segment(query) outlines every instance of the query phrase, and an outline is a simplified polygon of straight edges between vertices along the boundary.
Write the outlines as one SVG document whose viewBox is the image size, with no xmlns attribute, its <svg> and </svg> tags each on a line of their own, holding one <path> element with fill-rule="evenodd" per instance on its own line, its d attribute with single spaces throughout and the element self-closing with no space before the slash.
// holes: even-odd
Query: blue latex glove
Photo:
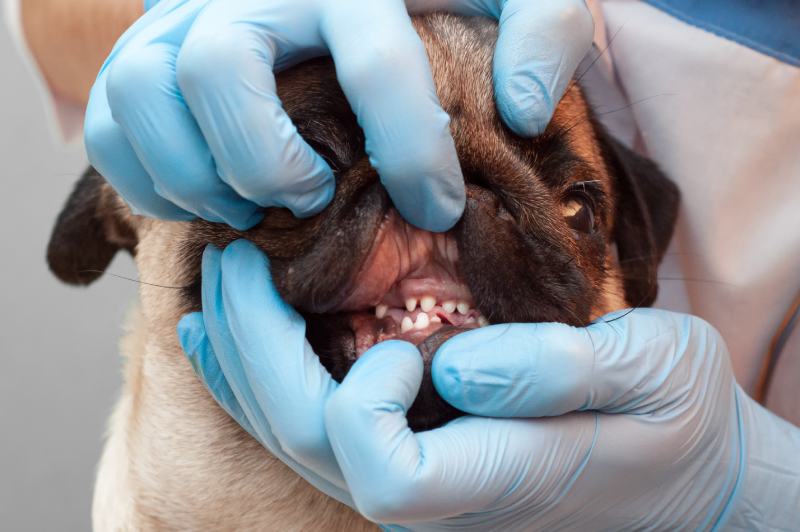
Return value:
<svg viewBox="0 0 800 532">
<path fill-rule="evenodd" d="M 343 474 L 356 508 L 372 520 L 422 530 L 442 530 L 457 526 L 478 529 L 674 529 L 678 528 L 797 529 L 800 500 L 800 430 L 764 410 L 743 393 L 734 380 L 724 342 L 709 324 L 690 316 L 649 309 L 611 315 L 584 329 L 557 324 L 496 325 L 455 336 L 440 349 L 432 366 L 438 391 L 456 406 L 475 413 L 499 416 L 554 416 L 537 419 L 460 418 L 437 430 L 415 434 L 409 431 L 404 414 L 415 397 L 422 375 L 422 360 L 413 345 L 397 341 L 378 344 L 359 359 L 340 386 L 332 382 L 304 340 L 302 319 L 281 301 L 269 279 L 267 260 L 253 245 L 239 241 L 224 251 L 220 265 L 216 249 L 207 252 L 203 273 L 204 315 L 191 314 L 180 323 L 179 333 L 188 357 L 215 397 L 240 423 L 274 433 L 283 451 L 339 488 Z"/>
<path fill-rule="evenodd" d="M 163 0 L 153 6 L 120 38 L 103 66 L 90 95 L 85 124 L 85 141 L 90 160 L 138 213 L 179 221 L 197 216 L 245 230 L 261 220 L 260 207 L 284 206 L 299 216 L 315 215 L 329 203 L 334 189 L 333 173 L 324 160 L 300 137 L 278 101 L 273 73 L 309 58 L 331 53 L 339 81 L 365 133 L 367 154 L 401 214 L 414 225 L 434 231 L 448 230 L 461 216 L 465 199 L 463 180 L 449 128 L 449 117 L 440 107 L 424 49 L 400 0 L 381 1 L 333 0 Z M 499 110 L 512 129 L 526 136 L 540 132 L 547 123 L 570 78 L 592 41 L 592 20 L 582 0 L 449 0 L 436 2 L 408 2 L 412 13 L 441 8 L 464 14 L 489 16 L 499 19 L 501 27 L 495 60 L 495 83 Z"/>
<path fill-rule="evenodd" d="M 202 265 L 202 312 L 185 315 L 178 325 L 179 340 L 194 369 L 224 409 L 268 449 L 323 492 L 353 506 L 329 443 L 323 422 L 325 405 L 338 385 L 322 365 L 305 337 L 305 321 L 281 299 L 272 282 L 266 256 L 249 241 L 239 240 L 229 245 L 223 252 L 211 245 L 205 249 Z"/>
</svg>

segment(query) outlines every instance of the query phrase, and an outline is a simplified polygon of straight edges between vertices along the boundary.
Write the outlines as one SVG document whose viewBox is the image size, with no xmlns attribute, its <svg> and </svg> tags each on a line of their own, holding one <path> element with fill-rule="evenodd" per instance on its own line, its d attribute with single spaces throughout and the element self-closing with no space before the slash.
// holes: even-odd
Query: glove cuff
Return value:
<svg viewBox="0 0 800 532">
<path fill-rule="evenodd" d="M 766 530 L 789 530 L 797 527 L 797 517 L 800 513 L 800 429 L 770 412 L 738 389 L 737 394 L 739 402 L 741 425 L 743 435 L 745 463 L 743 473 L 732 497 L 730 508 L 719 524 L 722 527 L 738 530 L 750 530 L 754 527 Z"/>
</svg>

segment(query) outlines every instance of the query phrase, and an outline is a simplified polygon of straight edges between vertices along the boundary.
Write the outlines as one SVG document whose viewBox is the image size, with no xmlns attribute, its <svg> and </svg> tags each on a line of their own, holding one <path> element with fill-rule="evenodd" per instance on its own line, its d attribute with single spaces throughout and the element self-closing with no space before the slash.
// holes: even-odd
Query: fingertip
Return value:
<svg viewBox="0 0 800 532">
<path fill-rule="evenodd" d="M 523 137 L 533 137 L 543 133 L 552 118 L 555 108 L 554 101 L 539 78 L 531 72 L 518 72 L 504 77 L 500 74 L 495 80 L 495 89 L 498 111 L 505 124 L 516 134 Z"/>
<path fill-rule="evenodd" d="M 394 405 L 399 409 L 404 411 L 408 409 L 416 396 L 422 379 L 424 364 L 420 353 L 414 345 L 408 342 L 397 340 L 389 340 L 375 345 L 359 357 L 346 376 L 334 395 L 338 397 L 333 407 L 339 413 L 358 404 L 367 410 L 373 409 L 376 404 Z"/>
<path fill-rule="evenodd" d="M 318 187 L 311 191 L 305 192 L 283 201 L 297 218 L 307 218 L 318 214 L 322 211 L 329 205 L 333 198 L 335 193 L 335 182 L 332 171 L 328 168 L 330 174 L 329 178 L 323 179 Z"/>
<path fill-rule="evenodd" d="M 487 382 L 485 371 L 485 359 L 486 351 L 485 339 L 467 332 L 455 336 L 443 344 L 436 353 L 432 361 L 431 372 L 434 387 L 443 399 L 458 409 L 477 415 L 494 414 L 493 410 L 487 410 L 487 406 L 492 402 L 508 383 L 502 372 Z"/>
<path fill-rule="evenodd" d="M 206 340 L 206 336 L 202 313 L 200 312 L 193 312 L 182 317 L 177 326 L 177 333 L 179 342 L 185 354 L 188 358 L 192 358 L 197 355 L 199 345 Z"/>
<path fill-rule="evenodd" d="M 213 244 L 208 244 L 204 249 L 202 259 L 202 265 L 204 273 L 207 267 L 214 266 L 215 262 L 218 262 L 222 252 L 220 249 Z"/>
<path fill-rule="evenodd" d="M 228 225 L 239 231 L 246 231 L 251 229 L 262 221 L 264 217 L 264 212 L 260 208 L 256 207 L 251 213 L 246 210 L 232 212 L 222 217 L 223 221 Z"/>
<path fill-rule="evenodd" d="M 234 272 L 235 277 L 251 278 L 254 276 L 271 278 L 269 267 L 270 267 L 268 258 L 264 252 L 255 244 L 247 239 L 241 238 L 232 242 L 223 250 L 221 258 L 222 269 L 228 272 Z"/>
<path fill-rule="evenodd" d="M 463 186 L 463 179 L 459 178 L 459 190 L 443 190 L 439 187 L 432 186 L 421 200 L 406 198 L 400 201 L 395 200 L 395 205 L 402 217 L 413 225 L 421 229 L 433 232 L 445 232 L 453 228 L 463 214 L 466 201 L 466 193 Z"/>
<path fill-rule="evenodd" d="M 233 241 L 227 246 L 223 252 L 223 256 L 234 256 L 240 254 L 250 255 L 255 254 L 259 256 L 264 256 L 263 252 L 251 241 L 245 238 L 240 238 Z"/>
<path fill-rule="evenodd" d="M 448 139 L 442 153 L 416 159 L 413 163 L 376 166 L 381 174 L 381 179 L 399 213 L 411 224 L 424 230 L 435 232 L 443 232 L 452 228 L 462 216 L 466 202 L 466 190 L 459 160 L 451 139 Z"/>
<path fill-rule="evenodd" d="M 417 386 L 421 379 L 424 366 L 420 352 L 414 345 L 408 342 L 399 340 L 389 340 L 377 344 L 361 355 L 352 367 L 345 380 L 356 381 L 368 381 L 371 387 L 376 386 L 380 387 L 380 382 L 389 381 L 407 380 L 410 382 L 417 381 Z"/>
</svg>

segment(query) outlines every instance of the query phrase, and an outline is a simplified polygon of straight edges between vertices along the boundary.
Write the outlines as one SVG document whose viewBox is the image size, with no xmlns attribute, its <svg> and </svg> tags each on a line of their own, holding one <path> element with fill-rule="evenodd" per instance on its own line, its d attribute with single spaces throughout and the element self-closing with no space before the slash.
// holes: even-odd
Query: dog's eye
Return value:
<svg viewBox="0 0 800 532">
<path fill-rule="evenodd" d="M 590 233 L 594 230 L 595 226 L 594 206 L 592 200 L 587 195 L 579 193 L 575 193 L 566 198 L 562 205 L 562 213 L 565 221 L 570 228 L 577 232 L 586 234 Z"/>
</svg>

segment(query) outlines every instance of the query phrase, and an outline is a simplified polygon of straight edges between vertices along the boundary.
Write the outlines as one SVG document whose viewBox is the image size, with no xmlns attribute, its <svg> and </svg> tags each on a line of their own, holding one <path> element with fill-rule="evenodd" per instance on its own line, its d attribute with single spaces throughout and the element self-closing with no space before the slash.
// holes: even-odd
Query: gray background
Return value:
<svg viewBox="0 0 800 532">
<path fill-rule="evenodd" d="M 121 362 L 117 347 L 124 316 L 136 293 L 136 283 L 105 276 L 89 288 L 74 288 L 61 284 L 48 272 L 44 256 L 52 224 L 74 182 L 87 164 L 81 144 L 61 145 L 48 124 L 45 103 L 31 73 L 17 53 L 4 25 L 0 23 L 0 160 L 3 171 L 0 190 L 0 398 L 0 529 L 8 531 L 85 531 L 90 529 L 90 509 L 95 466 L 99 458 L 105 424 L 120 387 Z M 134 278 L 136 273 L 128 256 L 118 255 L 108 271 Z"/>
</svg>

